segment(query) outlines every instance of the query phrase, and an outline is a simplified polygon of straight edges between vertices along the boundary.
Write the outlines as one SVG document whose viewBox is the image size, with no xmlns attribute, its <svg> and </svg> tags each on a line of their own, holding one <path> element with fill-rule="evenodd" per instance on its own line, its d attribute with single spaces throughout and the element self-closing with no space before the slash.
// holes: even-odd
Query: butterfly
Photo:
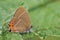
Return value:
<svg viewBox="0 0 60 40">
<path fill-rule="evenodd" d="M 32 27 L 28 14 L 24 7 L 19 7 L 14 14 L 12 18 L 9 23 L 9 30 L 12 32 L 20 32 L 21 33 L 30 32 L 30 31 Z"/>
</svg>

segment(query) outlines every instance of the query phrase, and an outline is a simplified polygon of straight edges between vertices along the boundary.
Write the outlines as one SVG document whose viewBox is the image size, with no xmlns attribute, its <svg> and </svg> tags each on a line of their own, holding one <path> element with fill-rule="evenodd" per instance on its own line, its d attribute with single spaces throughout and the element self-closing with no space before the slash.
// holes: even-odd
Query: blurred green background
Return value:
<svg viewBox="0 0 60 40">
<path fill-rule="evenodd" d="M 0 32 L 1 30 L 0 34 L 0 40 L 60 40 L 60 0 L 0 0 Z M 24 6 L 25 8 L 28 12 L 29 18 L 30 16 L 31 23 L 33 27 L 32 29 L 32 33 L 28 34 L 21 35 L 18 33 L 16 33 L 8 32 L 7 29 L 10 18 L 11 19 L 15 12 L 17 8 L 21 7 L 19 6 Z M 1 29 L 1 28 L 2 28 L 3 29 Z"/>
</svg>

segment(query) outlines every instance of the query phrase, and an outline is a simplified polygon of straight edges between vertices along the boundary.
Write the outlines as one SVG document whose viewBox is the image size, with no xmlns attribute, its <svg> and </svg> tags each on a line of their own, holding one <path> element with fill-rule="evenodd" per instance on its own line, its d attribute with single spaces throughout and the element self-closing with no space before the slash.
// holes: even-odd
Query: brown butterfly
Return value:
<svg viewBox="0 0 60 40">
<path fill-rule="evenodd" d="M 24 7 L 21 7 L 17 9 L 13 17 L 9 23 L 9 30 L 12 32 L 18 32 L 22 33 L 30 31 L 31 27 L 32 27 L 30 21 L 29 17 Z"/>
</svg>

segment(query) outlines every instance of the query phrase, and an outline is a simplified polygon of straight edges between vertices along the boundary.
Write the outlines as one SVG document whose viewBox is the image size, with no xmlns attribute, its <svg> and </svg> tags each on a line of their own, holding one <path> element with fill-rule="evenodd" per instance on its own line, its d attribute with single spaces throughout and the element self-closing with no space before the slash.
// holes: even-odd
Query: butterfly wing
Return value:
<svg viewBox="0 0 60 40">
<path fill-rule="evenodd" d="M 15 13 L 13 18 L 12 19 L 9 24 L 10 26 L 8 27 L 11 27 L 10 29 L 15 32 L 17 31 L 18 32 L 23 32 L 29 30 L 31 27 L 31 25 L 29 17 L 25 9 L 23 8 L 25 7 L 19 7 L 21 8 L 17 9 Z M 11 26 L 12 24 L 12 27 Z"/>
</svg>

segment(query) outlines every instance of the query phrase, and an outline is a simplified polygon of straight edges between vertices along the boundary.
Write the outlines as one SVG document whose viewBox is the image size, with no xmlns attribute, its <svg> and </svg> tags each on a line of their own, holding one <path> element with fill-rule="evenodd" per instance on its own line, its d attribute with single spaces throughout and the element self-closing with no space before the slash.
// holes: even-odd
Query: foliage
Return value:
<svg viewBox="0 0 60 40">
<path fill-rule="evenodd" d="M 0 36 L 0 40 L 60 40 L 60 0 L 22 0 L 24 1 L 20 0 L 12 0 L 14 1 L 10 0 L 0 0 L 0 24 L 2 27 L 2 34 Z M 32 33 L 28 34 L 21 35 L 18 33 L 16 33 L 8 32 L 8 29 L 7 29 L 9 21 L 12 17 L 15 11 L 19 6 L 24 6 L 28 12 L 29 18 L 30 16 L 31 23 L 33 27 L 32 29 Z M 59 35 L 59 36 L 58 37 L 58 35 Z"/>
</svg>

